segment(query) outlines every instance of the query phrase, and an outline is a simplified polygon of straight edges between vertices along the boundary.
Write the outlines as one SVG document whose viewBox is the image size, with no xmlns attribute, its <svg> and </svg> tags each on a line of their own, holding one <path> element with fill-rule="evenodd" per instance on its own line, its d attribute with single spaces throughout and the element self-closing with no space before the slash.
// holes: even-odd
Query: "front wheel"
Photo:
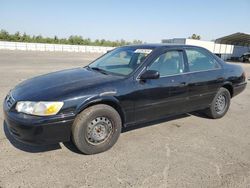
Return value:
<svg viewBox="0 0 250 188">
<path fill-rule="evenodd" d="M 72 135 L 73 141 L 78 149 L 85 154 L 94 154 L 102 152 L 107 150 L 111 148 L 116 142 L 121 132 L 122 122 L 119 113 L 115 109 L 110 106 L 103 104 L 99 104 L 90 107 L 81 112 L 77 117 L 72 127 Z"/>
<path fill-rule="evenodd" d="M 218 92 L 214 98 L 211 105 L 210 106 L 206 111 L 207 116 L 211 117 L 209 118 L 217 119 L 222 117 L 227 113 L 228 109 L 229 109 L 231 96 L 229 92 L 226 88 L 220 88 Z"/>
</svg>

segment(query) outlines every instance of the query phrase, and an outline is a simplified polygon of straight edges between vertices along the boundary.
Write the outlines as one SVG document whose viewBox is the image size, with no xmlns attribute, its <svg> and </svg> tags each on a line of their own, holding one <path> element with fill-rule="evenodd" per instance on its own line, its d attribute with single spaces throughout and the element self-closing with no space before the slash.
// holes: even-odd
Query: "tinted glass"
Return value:
<svg viewBox="0 0 250 188">
<path fill-rule="evenodd" d="M 201 71 L 214 69 L 219 68 L 219 66 L 215 59 L 210 56 L 205 52 L 201 50 L 191 49 L 187 49 L 186 52 L 188 60 L 189 67 L 190 71 Z"/>
<path fill-rule="evenodd" d="M 89 65 L 90 68 L 98 68 L 107 73 L 111 73 L 122 75 L 128 75 L 132 72 L 145 60 L 147 56 L 151 53 L 152 49 L 140 49 L 132 47 L 122 47 L 114 50 L 106 54 Z"/>
<path fill-rule="evenodd" d="M 149 70 L 155 70 L 159 72 L 160 73 L 160 77 L 177 74 L 183 73 L 184 69 L 184 65 L 183 54 L 181 51 L 169 51 L 159 56 L 152 64 L 148 69 Z"/>
</svg>

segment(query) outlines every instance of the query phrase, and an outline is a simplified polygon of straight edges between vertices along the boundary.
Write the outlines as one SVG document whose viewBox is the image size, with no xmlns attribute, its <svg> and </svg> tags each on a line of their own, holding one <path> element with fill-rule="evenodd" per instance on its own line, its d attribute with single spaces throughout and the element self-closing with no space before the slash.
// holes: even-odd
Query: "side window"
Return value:
<svg viewBox="0 0 250 188">
<path fill-rule="evenodd" d="M 201 71 L 214 69 L 219 68 L 219 66 L 215 59 L 211 57 L 205 52 L 201 51 L 203 50 L 190 49 L 186 49 L 187 58 L 188 60 L 189 68 L 191 72 L 196 71 Z"/>
<path fill-rule="evenodd" d="M 183 73 L 184 69 L 184 64 L 183 53 L 180 51 L 169 51 L 159 56 L 151 65 L 148 69 L 149 70 L 155 70 L 159 72 L 160 73 L 160 77 L 177 74 Z"/>
</svg>

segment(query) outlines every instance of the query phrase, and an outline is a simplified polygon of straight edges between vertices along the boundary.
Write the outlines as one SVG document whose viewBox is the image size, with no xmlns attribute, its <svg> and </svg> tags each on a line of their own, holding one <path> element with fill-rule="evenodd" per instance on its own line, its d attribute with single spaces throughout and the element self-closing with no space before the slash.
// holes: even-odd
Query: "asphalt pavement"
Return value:
<svg viewBox="0 0 250 188">
<path fill-rule="evenodd" d="M 80 154 L 71 143 L 62 143 L 50 146 L 29 146 L 15 141 L 10 135 L 4 123 L 2 107 L 0 111 L 0 159 L 0 187 L 108 187 L 172 187 L 250 187 L 250 83 L 248 82 L 247 89 L 241 94 L 232 99 L 231 107 L 224 118 L 217 120 L 209 119 L 197 113 L 187 114 L 169 119 L 163 122 L 138 126 L 133 129 L 124 131 L 115 146 L 107 152 L 89 156 Z M 83 66 L 101 54 L 38 52 L 8 51 L 0 51 L 0 103 L 1 107 L 5 96 L 11 88 L 22 81 L 31 77 L 59 70 Z M 249 75 L 250 77 L 250 64 L 241 64 Z"/>
</svg>

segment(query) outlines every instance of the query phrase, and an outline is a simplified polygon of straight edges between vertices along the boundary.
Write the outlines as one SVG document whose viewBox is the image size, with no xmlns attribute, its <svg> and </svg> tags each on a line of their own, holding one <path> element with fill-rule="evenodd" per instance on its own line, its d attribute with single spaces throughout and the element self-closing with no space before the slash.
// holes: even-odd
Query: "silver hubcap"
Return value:
<svg viewBox="0 0 250 188">
<path fill-rule="evenodd" d="M 99 144 L 105 142 L 108 138 L 112 132 L 113 127 L 111 122 L 108 118 L 104 117 L 97 117 L 88 124 L 87 131 L 87 141 L 92 144 Z"/>
<path fill-rule="evenodd" d="M 223 113 L 224 109 L 225 111 L 226 105 L 226 97 L 225 96 L 221 94 L 221 95 L 218 96 L 216 100 L 215 106 L 215 110 L 219 113 Z"/>
</svg>

